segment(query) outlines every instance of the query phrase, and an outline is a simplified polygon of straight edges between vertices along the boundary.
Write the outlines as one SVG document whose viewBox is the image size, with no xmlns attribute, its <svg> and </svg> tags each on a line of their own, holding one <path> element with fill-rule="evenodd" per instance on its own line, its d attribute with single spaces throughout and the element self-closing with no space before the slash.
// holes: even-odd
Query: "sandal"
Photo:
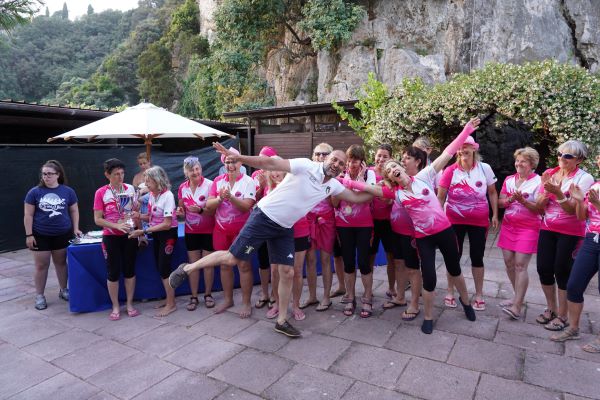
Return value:
<svg viewBox="0 0 600 400">
<path fill-rule="evenodd" d="M 396 302 L 392 300 L 388 301 L 386 301 L 382 306 L 382 308 L 386 310 L 398 307 L 405 307 L 409 304 L 407 302 L 401 303 Z"/>
<path fill-rule="evenodd" d="M 547 324 L 551 321 L 558 317 L 557 316 L 554 312 L 547 308 L 546 308 L 543 313 L 539 314 L 537 318 L 536 317 L 536 322 L 540 324 Z"/>
<path fill-rule="evenodd" d="M 364 298 L 361 299 L 362 305 L 360 315 L 361 318 L 367 318 L 371 317 L 373 313 L 372 300 Z"/>
<path fill-rule="evenodd" d="M 140 315 L 141 313 L 136 309 L 134 308 L 126 310 L 129 317 L 135 317 Z"/>
<path fill-rule="evenodd" d="M 352 302 L 352 300 L 350 300 L 350 299 L 347 295 L 343 295 L 340 301 L 341 304 L 347 304 Z"/>
<path fill-rule="evenodd" d="M 293 316 L 296 321 L 301 321 L 305 319 L 306 317 L 305 313 L 302 310 L 298 309 L 293 311 Z"/>
<path fill-rule="evenodd" d="M 269 298 L 267 307 L 269 308 L 267 309 L 272 309 L 276 303 L 276 300 L 273 298 Z"/>
<path fill-rule="evenodd" d="M 331 301 L 327 304 L 323 304 L 321 303 L 314 309 L 318 312 L 323 312 L 328 310 L 332 305 L 332 301 Z"/>
<path fill-rule="evenodd" d="M 579 329 L 569 328 L 568 329 L 564 329 L 561 333 L 556 335 L 552 335 L 550 338 L 551 341 L 558 342 L 564 342 L 568 340 L 576 340 L 582 338 L 579 334 Z"/>
<path fill-rule="evenodd" d="M 109 320 L 112 321 L 116 321 L 120 320 L 120 312 L 111 312 L 109 316 Z"/>
<path fill-rule="evenodd" d="M 474 300 L 474 302 L 472 304 L 473 309 L 477 311 L 483 311 L 486 309 L 486 305 L 485 300 Z"/>
<path fill-rule="evenodd" d="M 417 310 L 416 312 L 405 310 L 402 314 L 401 318 L 405 321 L 411 321 L 415 319 L 416 319 L 420 312 L 420 310 Z"/>
<path fill-rule="evenodd" d="M 515 320 L 519 320 L 521 317 L 521 315 L 517 314 L 514 312 L 509 308 L 502 308 L 502 311 L 508 315 L 509 315 L 511 319 Z"/>
<path fill-rule="evenodd" d="M 385 292 L 386 298 L 387 296 L 390 300 L 397 296 L 397 294 L 390 290 L 389 290 Z"/>
<path fill-rule="evenodd" d="M 300 309 L 304 309 L 314 305 L 318 305 L 319 303 L 319 301 L 315 299 L 315 300 L 310 301 L 306 301 L 302 303 L 299 307 Z"/>
<path fill-rule="evenodd" d="M 266 318 L 271 319 L 275 318 L 279 315 L 279 311 L 277 307 L 275 306 L 273 307 L 267 311 L 266 316 Z"/>
<path fill-rule="evenodd" d="M 330 298 L 332 298 L 342 296 L 346 294 L 346 292 L 345 290 L 337 289 L 336 290 L 330 293 Z"/>
<path fill-rule="evenodd" d="M 199 301 L 198 297 L 194 296 L 192 296 L 189 301 L 188 305 L 186 307 L 188 311 L 195 311 L 199 303 Z"/>
<path fill-rule="evenodd" d="M 215 301 L 211 294 L 207 294 L 203 296 L 206 308 L 211 308 L 215 307 Z"/>
<path fill-rule="evenodd" d="M 568 327 L 570 325 L 569 324 L 566 319 L 564 319 L 561 317 L 557 317 L 554 319 L 549 323 L 545 325 L 544 326 L 545 329 L 552 331 L 561 331 Z"/>
<path fill-rule="evenodd" d="M 346 303 L 346 305 L 343 311 L 344 315 L 347 316 L 351 316 L 354 314 L 356 307 L 356 303 L 355 299 L 352 299 L 350 302 Z"/>
<path fill-rule="evenodd" d="M 449 308 L 455 308 L 458 306 L 454 297 L 449 295 L 446 295 L 444 298 L 444 305 Z"/>
<path fill-rule="evenodd" d="M 597 339 L 587 344 L 582 347 L 582 350 L 587 352 L 590 353 L 600 353 L 600 339 Z"/>
<path fill-rule="evenodd" d="M 268 298 L 262 299 L 259 298 L 255 304 L 255 308 L 260 309 L 265 307 L 269 303 L 269 299 Z"/>
</svg>

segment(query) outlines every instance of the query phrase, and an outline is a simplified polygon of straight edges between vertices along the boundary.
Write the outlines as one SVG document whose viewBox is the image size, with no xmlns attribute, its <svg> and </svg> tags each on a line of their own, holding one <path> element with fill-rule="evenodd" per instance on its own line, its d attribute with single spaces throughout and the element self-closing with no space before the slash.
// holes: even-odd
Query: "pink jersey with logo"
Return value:
<svg viewBox="0 0 600 400">
<path fill-rule="evenodd" d="M 336 222 L 336 227 L 373 227 L 373 220 L 371 210 L 370 202 L 360 203 L 353 203 L 341 200 L 338 206 L 335 210 Z M 375 174 L 372 170 L 367 170 L 365 182 L 367 185 L 375 184 L 376 179 Z M 351 179 L 349 174 L 345 174 L 345 179 Z"/>
<path fill-rule="evenodd" d="M 531 211 L 519 202 L 515 201 L 511 203 L 507 202 L 502 223 L 515 227 L 523 229 L 528 229 L 539 230 L 542 218 L 540 214 Z M 516 183 L 519 178 L 519 173 L 506 177 L 500 193 L 510 197 L 517 191 L 521 192 L 524 199 L 535 205 L 541 185 L 541 177 L 533 172 L 519 188 L 516 187 Z"/>
<path fill-rule="evenodd" d="M 256 187 L 253 179 L 245 174 L 239 174 L 231 188 L 228 174 L 224 174 L 217 177 L 214 181 L 209 192 L 209 196 L 217 198 L 221 189 L 229 188 L 231 195 L 241 199 L 250 199 L 255 200 L 255 195 Z M 234 233 L 239 232 L 250 215 L 250 211 L 242 212 L 232 204 L 229 200 L 224 200 L 217 208 L 215 215 L 215 221 L 223 230 Z"/>
<path fill-rule="evenodd" d="M 419 238 L 433 235 L 449 228 L 451 224 L 446 214 L 443 210 L 435 193 L 434 188 L 437 173 L 433 167 L 429 166 L 420 171 L 416 176 L 412 177 L 411 191 L 400 189 L 396 191 L 396 200 L 404 207 L 414 226 L 414 237 Z"/>
<path fill-rule="evenodd" d="M 494 184 L 497 180 L 491 168 L 488 164 L 480 162 L 476 162 L 473 168 L 469 171 L 465 171 L 456 164 L 451 165 L 443 172 L 442 177 L 439 182 L 439 186 L 448 190 L 445 206 L 447 216 L 452 224 L 459 224 L 479 226 L 485 227 L 489 226 L 489 207 L 486 195 L 487 194 L 488 186 Z"/>
<path fill-rule="evenodd" d="M 586 195 L 586 202 L 588 209 L 588 223 L 586 231 L 587 233 L 600 234 L 600 212 L 589 200 Z M 600 193 L 600 180 L 590 187 L 590 191 L 595 190 Z"/>
<path fill-rule="evenodd" d="M 396 233 L 408 236 L 414 236 L 415 232 L 414 226 L 412 221 L 408 213 L 404 207 L 398 201 L 394 201 L 391 209 L 390 220 L 392 231 Z"/>
<path fill-rule="evenodd" d="M 148 205 L 149 223 L 150 226 L 155 226 L 163 223 L 164 219 L 171 216 L 171 228 L 177 227 L 178 223 L 175 212 L 176 206 L 174 196 L 170 190 L 166 190 L 155 197 L 153 193 L 150 194 Z"/>
<path fill-rule="evenodd" d="M 390 215 L 392 210 L 392 205 L 386 199 L 382 199 L 378 197 L 374 197 L 371 204 L 372 210 L 372 215 L 374 220 L 386 220 L 390 219 Z M 373 166 L 371 170 L 375 173 L 376 183 L 382 182 L 383 177 L 377 174 Z"/>
<path fill-rule="evenodd" d="M 328 197 L 316 204 L 310 212 L 319 216 L 330 215 L 333 217 L 334 210 L 330 197 Z"/>
<path fill-rule="evenodd" d="M 209 234 L 213 232 L 214 226 L 214 216 L 193 212 L 189 210 L 189 206 L 197 206 L 201 208 L 205 208 L 209 194 L 210 188 L 212 185 L 212 181 L 203 177 L 200 184 L 196 188 L 196 189 L 193 193 L 189 181 L 185 181 L 179 186 L 178 193 L 178 198 L 182 201 L 185 212 L 185 233 L 196 234 Z"/>
<path fill-rule="evenodd" d="M 546 230 L 574 236 L 585 236 L 585 221 L 579 221 L 575 215 L 569 214 L 563 210 L 560 204 L 556 200 L 556 196 L 549 193 L 547 195 L 549 200 L 547 204 L 541 226 L 541 230 Z M 573 183 L 579 186 L 585 194 L 595 181 L 590 174 L 578 168 L 561 181 L 561 190 L 567 198 L 570 198 L 569 187 Z M 560 170 L 559 166 L 545 171 L 552 176 Z M 543 185 L 540 188 L 540 194 L 545 192 Z"/>
<path fill-rule="evenodd" d="M 107 221 L 114 223 L 116 223 L 124 218 L 123 212 L 127 210 L 120 210 L 120 207 L 111 189 L 110 185 L 106 185 L 101 187 L 95 192 L 93 208 L 94 210 L 103 212 L 103 218 Z M 114 235 L 121 236 L 126 235 L 122 231 L 103 227 L 103 235 Z M 133 197 L 135 193 L 133 186 L 122 183 L 122 192 Z"/>
</svg>

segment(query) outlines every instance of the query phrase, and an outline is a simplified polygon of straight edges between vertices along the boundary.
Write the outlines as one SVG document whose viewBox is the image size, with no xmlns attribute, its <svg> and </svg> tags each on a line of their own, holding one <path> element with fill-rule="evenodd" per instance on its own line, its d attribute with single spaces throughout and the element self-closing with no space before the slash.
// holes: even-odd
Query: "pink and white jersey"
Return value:
<svg viewBox="0 0 600 400">
<path fill-rule="evenodd" d="M 552 194 L 547 194 L 549 200 L 547 204 L 542 222 L 541 229 L 574 236 L 585 236 L 585 221 L 579 221 L 575 215 L 569 214 L 563 210 L 560 204 L 556 201 L 556 197 Z M 567 198 L 570 198 L 569 187 L 573 183 L 580 187 L 585 194 L 595 181 L 590 174 L 578 168 L 561 181 L 561 190 Z M 560 170 L 559 166 L 545 171 L 552 176 Z M 543 185 L 540 188 L 540 194 L 545 192 Z"/>
<path fill-rule="evenodd" d="M 435 193 L 434 188 L 437 173 L 433 167 L 429 166 L 420 171 L 416 176 L 412 177 L 411 191 L 400 189 L 396 191 L 396 199 L 405 209 L 413 223 L 415 231 L 413 236 L 420 238 L 433 235 L 449 228 L 451 224 L 446 214 L 443 210 L 439 202 Z"/>
<path fill-rule="evenodd" d="M 588 221 L 589 221 L 587 226 L 586 233 L 600 234 L 600 212 L 591 202 L 590 203 L 586 195 L 586 202 L 588 209 Z M 600 180 L 590 187 L 590 191 L 595 190 L 600 193 Z"/>
<path fill-rule="evenodd" d="M 221 190 L 227 188 L 230 190 L 231 195 L 241 199 L 250 199 L 255 200 L 256 187 L 253 179 L 247 175 L 240 173 L 232 187 L 230 185 L 228 173 L 216 177 L 209 192 L 209 196 L 216 198 Z M 231 232 L 239 232 L 250 215 L 250 211 L 242 212 L 228 200 L 224 200 L 217 208 L 215 215 L 215 222 L 224 230 Z"/>
<path fill-rule="evenodd" d="M 323 215 L 332 214 L 334 211 L 333 205 L 332 205 L 330 197 L 328 197 L 316 204 L 310 212 L 317 215 L 321 216 Z"/>
<path fill-rule="evenodd" d="M 209 234 L 213 232 L 214 226 L 214 216 L 193 212 L 189 210 L 189 206 L 196 206 L 201 208 L 205 208 L 209 194 L 210 188 L 212 185 L 212 181 L 203 177 L 202 180 L 193 193 L 189 182 L 187 180 L 180 185 L 178 191 L 178 198 L 182 201 L 185 212 L 185 233 L 194 234 Z"/>
<path fill-rule="evenodd" d="M 178 223 L 175 212 L 176 206 L 174 196 L 170 190 L 166 190 L 155 197 L 153 193 L 150 194 L 148 205 L 148 211 L 150 219 L 148 224 L 151 226 L 155 226 L 163 223 L 164 219 L 171 216 L 171 228 L 177 227 Z"/>
<path fill-rule="evenodd" d="M 109 184 L 101 187 L 95 192 L 93 208 L 96 211 L 102 211 L 104 220 L 114 223 L 117 223 L 120 219 L 123 220 L 124 216 L 123 214 L 125 210 L 121 210 L 117 198 L 116 200 Z M 103 235 L 113 235 L 122 236 L 126 234 L 118 230 L 103 227 Z M 133 186 L 124 183 L 122 184 L 123 190 L 119 193 L 124 193 L 133 197 L 135 193 Z"/>
<path fill-rule="evenodd" d="M 540 214 L 531 211 L 519 202 L 515 201 L 511 203 L 507 202 L 502 224 L 508 224 L 511 226 L 523 229 L 528 229 L 539 230 L 542 218 Z M 510 197 L 517 191 L 521 192 L 524 199 L 535 205 L 541 185 L 541 177 L 533 172 L 519 188 L 516 187 L 516 183 L 519 178 L 519 173 L 506 177 L 500 193 Z"/>
<path fill-rule="evenodd" d="M 445 206 L 446 213 L 451 223 L 486 227 L 489 226 L 489 207 L 487 197 L 488 186 L 495 183 L 497 179 L 491 168 L 488 164 L 478 161 L 470 171 L 466 171 L 459 167 L 457 163 L 446 168 L 438 185 L 448 190 Z"/>
<path fill-rule="evenodd" d="M 373 227 L 373 218 L 372 216 L 370 202 L 360 203 L 353 203 L 341 200 L 338 206 L 335 210 L 336 222 L 336 227 Z M 371 170 L 367 170 L 366 175 L 365 183 L 369 185 L 375 184 L 376 180 L 375 173 Z M 347 172 L 344 179 L 351 179 Z"/>
<path fill-rule="evenodd" d="M 398 201 L 394 201 L 391 209 L 390 220 L 392 231 L 396 233 L 408 236 L 414 236 L 415 232 L 414 226 L 412 221 L 408 213 L 404 207 Z"/>
<path fill-rule="evenodd" d="M 392 204 L 387 201 L 386 199 L 382 199 L 378 197 L 374 197 L 371 204 L 372 211 L 372 215 L 374 220 L 389 220 L 392 208 Z M 370 169 L 375 173 L 376 183 L 382 182 L 383 177 L 377 174 L 374 168 Z"/>
</svg>

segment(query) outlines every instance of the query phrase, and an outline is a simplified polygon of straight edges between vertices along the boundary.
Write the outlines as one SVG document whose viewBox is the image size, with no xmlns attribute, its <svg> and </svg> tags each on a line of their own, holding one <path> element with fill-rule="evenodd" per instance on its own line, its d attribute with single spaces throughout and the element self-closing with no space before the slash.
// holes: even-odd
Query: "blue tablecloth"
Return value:
<svg viewBox="0 0 600 400">
<path fill-rule="evenodd" d="M 69 307 L 71 312 L 90 312 L 111 309 L 111 303 L 107 289 L 107 270 L 100 243 L 95 244 L 72 245 L 67 248 L 68 272 L 68 284 L 70 295 Z M 152 248 L 152 239 L 149 246 L 140 250 L 136 260 L 136 285 L 134 297 L 136 300 L 161 298 L 165 297 L 165 293 L 160 276 L 156 268 Z M 183 225 L 179 224 L 179 237 L 173 255 L 172 264 L 174 268 L 183 262 L 187 262 L 187 254 L 183 237 Z M 212 291 L 222 291 L 219 272 L 219 268 L 215 268 L 215 278 Z M 190 288 L 187 281 L 176 289 L 176 295 L 185 295 L 190 294 Z M 387 263 L 381 246 L 376 259 L 376 265 L 382 265 Z M 255 256 L 253 262 L 254 282 L 259 284 L 258 262 Z M 125 292 L 122 278 L 119 290 L 119 298 L 125 301 Z M 199 293 L 204 292 L 204 281 L 201 272 Z M 239 274 L 235 267 L 235 287 L 239 287 Z M 317 257 L 317 272 L 321 271 L 319 257 Z"/>
</svg>

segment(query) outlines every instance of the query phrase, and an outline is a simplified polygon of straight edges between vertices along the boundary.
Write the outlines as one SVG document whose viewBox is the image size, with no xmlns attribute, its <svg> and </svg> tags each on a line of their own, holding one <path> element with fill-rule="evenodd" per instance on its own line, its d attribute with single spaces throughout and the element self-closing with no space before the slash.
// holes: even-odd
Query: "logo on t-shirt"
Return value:
<svg viewBox="0 0 600 400">
<path fill-rule="evenodd" d="M 331 187 L 329 186 L 327 186 L 325 192 L 326 190 L 326 194 L 330 194 L 329 193 L 331 189 Z"/>
<path fill-rule="evenodd" d="M 476 187 L 482 187 L 483 183 L 481 181 L 477 181 L 476 183 Z"/>
<path fill-rule="evenodd" d="M 43 196 L 39 202 L 39 209 L 45 212 L 50 212 L 49 218 L 63 214 L 58 210 L 64 210 L 66 205 L 65 199 L 61 199 L 57 194 L 53 193 L 48 193 Z"/>
</svg>

